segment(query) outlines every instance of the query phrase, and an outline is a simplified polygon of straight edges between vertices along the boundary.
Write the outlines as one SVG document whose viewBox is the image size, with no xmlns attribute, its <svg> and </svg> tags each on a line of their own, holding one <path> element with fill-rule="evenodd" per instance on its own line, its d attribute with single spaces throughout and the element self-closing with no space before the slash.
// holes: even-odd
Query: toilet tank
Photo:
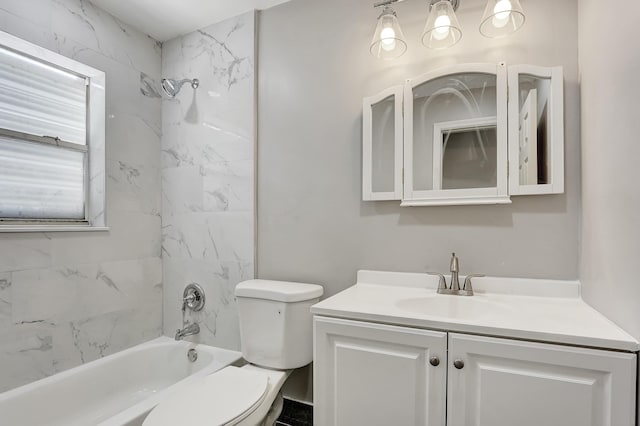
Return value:
<svg viewBox="0 0 640 426">
<path fill-rule="evenodd" d="M 313 339 L 312 318 L 310 307 L 318 301 L 323 292 L 323 286 L 311 284 L 256 279 L 242 282 L 236 286 L 235 293 L 239 312 L 241 345 L 243 357 L 252 364 L 275 369 L 292 369 L 301 367 L 311 363 L 313 356 Z"/>
</svg>

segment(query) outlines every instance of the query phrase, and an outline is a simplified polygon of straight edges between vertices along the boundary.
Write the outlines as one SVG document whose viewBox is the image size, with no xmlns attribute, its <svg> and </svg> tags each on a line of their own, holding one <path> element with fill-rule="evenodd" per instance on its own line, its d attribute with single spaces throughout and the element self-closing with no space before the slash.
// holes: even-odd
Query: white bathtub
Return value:
<svg viewBox="0 0 640 426">
<path fill-rule="evenodd" d="M 196 378 L 210 374 L 240 359 L 241 353 L 183 341 L 177 342 L 165 336 L 38 381 L 0 394 L 0 421 L 1 425 L 24 426 L 76 426 L 99 425 L 103 426 L 140 425 L 150 410 L 165 396 L 180 389 Z M 193 347 L 198 353 L 197 362 L 190 362 L 187 357 L 187 351 Z"/>
</svg>

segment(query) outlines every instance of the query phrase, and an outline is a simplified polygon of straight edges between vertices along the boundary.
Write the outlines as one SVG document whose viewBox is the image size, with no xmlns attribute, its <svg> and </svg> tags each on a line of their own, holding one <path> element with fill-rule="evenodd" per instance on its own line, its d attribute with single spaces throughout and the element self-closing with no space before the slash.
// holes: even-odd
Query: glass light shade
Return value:
<svg viewBox="0 0 640 426">
<path fill-rule="evenodd" d="M 497 38 L 505 36 L 515 32 L 523 26 L 525 21 L 525 15 L 519 0 L 489 0 L 484 12 L 479 29 L 482 35 L 489 38 Z"/>
<path fill-rule="evenodd" d="M 378 19 L 378 23 L 370 47 L 370 51 L 372 55 L 380 59 L 388 60 L 397 58 L 406 52 L 407 48 L 406 40 L 402 31 L 395 13 L 390 7 L 386 6 Z"/>
<path fill-rule="evenodd" d="M 462 36 L 462 31 L 452 6 L 450 2 L 446 0 L 442 0 L 432 5 L 422 36 L 422 43 L 427 47 L 434 49 L 441 49 L 450 47 L 459 42 Z"/>
</svg>

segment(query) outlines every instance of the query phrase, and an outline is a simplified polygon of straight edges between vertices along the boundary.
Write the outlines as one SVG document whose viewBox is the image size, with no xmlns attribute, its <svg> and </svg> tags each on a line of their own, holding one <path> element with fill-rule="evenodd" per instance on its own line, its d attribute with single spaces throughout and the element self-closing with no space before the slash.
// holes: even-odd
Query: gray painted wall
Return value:
<svg viewBox="0 0 640 426">
<path fill-rule="evenodd" d="M 636 44 L 640 34 L 638 19 L 640 15 L 640 2 L 624 2 L 623 14 L 612 8 L 604 8 L 597 0 L 581 0 L 579 4 L 579 40 L 582 110 L 582 229 L 580 267 L 583 296 L 585 300 L 636 338 L 640 340 L 640 287 L 637 282 L 637 266 L 640 253 L 640 225 L 637 220 L 640 209 L 640 196 L 637 173 L 640 156 L 638 106 L 640 94 L 636 82 L 640 73 L 640 50 L 628 43 Z"/>
<path fill-rule="evenodd" d="M 583 196 L 580 276 L 585 300 L 640 340 L 640 287 L 636 276 L 640 246 L 640 225 L 637 220 L 640 209 L 640 193 L 637 173 L 640 156 L 638 108 L 639 92 L 636 81 L 640 73 L 640 49 L 630 47 L 627 41 L 636 43 L 640 35 L 638 20 L 640 13 L 640 2 L 625 2 L 624 14 L 603 7 L 596 0 L 581 0 L 579 9 L 581 93 L 582 97 L 582 168 Z"/>
<path fill-rule="evenodd" d="M 493 275 L 576 279 L 578 271 L 578 226 L 580 195 L 579 98 L 577 75 L 577 1 L 522 1 L 528 20 L 523 29 L 509 38 L 492 40 L 482 37 L 477 29 L 486 1 L 464 0 L 458 14 L 464 32 L 462 41 L 451 49 L 433 52 L 423 47 L 419 40 L 427 14 L 424 1 L 409 1 L 398 4 L 396 9 L 409 45 L 406 55 L 390 63 L 374 59 L 367 51 L 379 11 L 373 9 L 371 0 L 296 0 L 261 12 L 259 28 L 258 213 L 258 277 L 323 283 L 328 296 L 354 284 L 356 271 L 363 268 L 405 271 L 447 270 L 451 250 L 460 255 L 462 273 L 481 272 Z M 401 208 L 397 202 L 361 202 L 361 98 L 437 67 L 453 63 L 502 61 L 550 66 L 565 66 L 566 195 L 515 197 L 511 206 L 429 207 Z"/>
</svg>

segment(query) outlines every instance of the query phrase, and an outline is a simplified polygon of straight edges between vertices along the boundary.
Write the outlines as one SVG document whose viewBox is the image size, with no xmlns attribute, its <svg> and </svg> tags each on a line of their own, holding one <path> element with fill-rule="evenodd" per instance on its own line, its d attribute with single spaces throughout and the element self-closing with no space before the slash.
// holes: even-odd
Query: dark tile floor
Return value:
<svg viewBox="0 0 640 426">
<path fill-rule="evenodd" d="M 313 426 L 313 406 L 306 404 L 290 400 L 285 398 L 282 412 L 276 423 L 276 426 Z"/>
</svg>

